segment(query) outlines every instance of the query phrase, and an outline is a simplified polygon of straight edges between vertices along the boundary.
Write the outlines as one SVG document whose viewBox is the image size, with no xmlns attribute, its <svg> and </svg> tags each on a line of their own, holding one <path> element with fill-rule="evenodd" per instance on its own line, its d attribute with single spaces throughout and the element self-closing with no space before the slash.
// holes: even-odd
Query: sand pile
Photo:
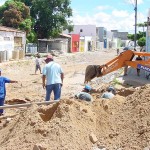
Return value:
<svg viewBox="0 0 150 150">
<path fill-rule="evenodd" d="M 35 105 L 25 110 L 22 110 L 22 112 L 7 124 L 4 128 L 0 130 L 0 149 L 3 150 L 18 150 L 34 150 L 38 149 L 47 150 L 91 150 L 95 147 L 99 148 L 104 147 L 110 150 L 116 150 L 120 148 L 124 150 L 140 150 L 145 147 L 149 146 L 150 142 L 150 98 L 150 84 L 137 90 L 132 94 L 126 97 L 123 97 L 118 95 L 112 100 L 107 100 L 101 99 L 98 95 L 94 95 L 95 99 L 93 103 L 89 103 L 84 101 L 79 101 L 72 99 L 67 99 L 63 100 L 56 104 L 49 106 L 45 106 L 39 107 Z"/>
<path fill-rule="evenodd" d="M 64 100 L 52 106 L 45 106 L 41 108 L 34 106 L 29 108 L 25 111 L 21 112 L 16 118 L 0 131 L 1 135 L 0 140 L 0 149 L 15 149 L 13 150 L 20 149 L 26 149 L 30 150 L 34 148 L 35 145 L 40 145 L 46 149 L 50 150 L 61 149 L 85 149 L 89 149 L 91 145 L 89 138 L 89 134 L 95 130 L 94 121 L 94 114 L 91 110 L 89 104 L 85 104 L 85 102 L 81 102 L 68 100 Z"/>
</svg>

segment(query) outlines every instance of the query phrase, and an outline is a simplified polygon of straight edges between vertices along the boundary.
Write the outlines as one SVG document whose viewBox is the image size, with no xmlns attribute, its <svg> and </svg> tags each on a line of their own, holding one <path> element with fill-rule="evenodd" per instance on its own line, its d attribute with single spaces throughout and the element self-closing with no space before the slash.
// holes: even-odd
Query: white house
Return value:
<svg viewBox="0 0 150 150">
<path fill-rule="evenodd" d="M 21 52 L 20 54 L 22 55 L 25 51 L 26 37 L 26 33 L 22 31 L 15 29 L 3 26 L 0 26 L 0 56 L 1 62 L 4 58 L 4 61 L 8 60 L 12 58 L 13 58 L 13 54 L 17 54 L 15 53 L 17 50 L 18 54 L 18 60 L 19 58 L 19 52 Z"/>
</svg>

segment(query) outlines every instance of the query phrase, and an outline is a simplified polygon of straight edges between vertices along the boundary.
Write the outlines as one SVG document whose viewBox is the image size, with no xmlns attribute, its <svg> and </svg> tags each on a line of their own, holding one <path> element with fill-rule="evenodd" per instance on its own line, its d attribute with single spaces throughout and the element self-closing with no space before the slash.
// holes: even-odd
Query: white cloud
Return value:
<svg viewBox="0 0 150 150">
<path fill-rule="evenodd" d="M 102 12 L 96 13 L 95 15 L 91 16 L 87 14 L 84 16 L 82 16 L 78 14 L 74 14 L 73 18 L 72 18 L 75 25 L 92 24 L 97 26 L 98 27 L 104 27 L 108 30 L 112 30 L 117 29 L 115 30 L 122 31 L 131 33 L 135 33 L 134 32 L 135 25 L 134 27 L 135 21 L 135 16 L 134 12 L 132 13 L 130 13 L 126 11 L 121 11 L 116 9 L 114 10 L 113 10 L 111 14 L 106 13 Z M 136 22 L 140 23 L 146 21 L 145 18 L 145 17 L 142 13 L 138 13 L 138 21 Z M 139 28 L 138 30 L 140 30 Z"/>
<path fill-rule="evenodd" d="M 122 11 L 118 10 L 113 10 L 112 13 L 113 16 L 118 17 L 123 17 L 121 18 L 129 16 L 129 13 L 126 11 L 120 10 Z"/>
<path fill-rule="evenodd" d="M 106 6 L 99 6 L 96 8 L 100 11 L 106 10 L 112 8 L 108 5 L 104 5 Z"/>
<path fill-rule="evenodd" d="M 135 0 L 125 0 L 126 3 L 127 1 L 127 3 L 135 5 Z M 143 3 L 143 0 L 137 0 L 137 4 L 139 4 Z"/>
</svg>

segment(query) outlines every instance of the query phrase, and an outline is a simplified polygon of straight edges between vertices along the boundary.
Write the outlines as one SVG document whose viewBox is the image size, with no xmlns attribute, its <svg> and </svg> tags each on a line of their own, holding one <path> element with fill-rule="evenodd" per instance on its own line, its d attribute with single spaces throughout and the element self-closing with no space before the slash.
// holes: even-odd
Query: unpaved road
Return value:
<svg viewBox="0 0 150 150">
<path fill-rule="evenodd" d="M 121 149 L 126 150 L 140 150 L 149 146 L 149 142 L 150 136 L 149 131 L 150 124 L 149 120 L 150 106 L 150 95 L 149 97 L 150 84 L 143 87 L 128 89 L 124 89 L 111 100 L 109 101 L 104 100 L 97 94 L 93 94 L 94 100 L 91 104 L 84 101 L 78 101 L 70 98 L 70 96 L 77 92 L 82 90 L 84 79 L 84 72 L 87 65 L 92 64 L 96 64 L 100 65 L 105 63 L 115 57 L 116 51 L 102 52 L 92 52 L 84 53 L 66 54 L 55 58 L 55 61 L 61 64 L 65 74 L 64 84 L 62 91 L 62 99 L 59 103 L 39 107 L 34 105 L 26 109 L 6 109 L 6 113 L 0 124 L 0 149 L 5 150 L 14 150 L 19 149 L 26 150 L 37 149 L 39 144 L 44 149 L 53 150 L 57 149 L 62 150 L 82 150 L 80 149 L 95 150 L 102 149 L 101 147 L 112 150 L 117 150 Z M 15 99 L 15 101 L 21 102 L 20 100 L 25 101 L 44 101 L 45 95 L 45 91 L 42 86 L 41 74 L 34 75 L 34 59 L 28 58 L 21 61 L 4 63 L 0 64 L 3 71 L 3 75 L 15 80 L 19 80 L 19 84 L 7 84 L 7 95 L 6 100 L 10 102 L 10 100 Z M 112 76 L 102 78 L 106 82 L 108 82 Z M 9 117 L 13 119 L 10 122 L 5 119 Z M 98 140 L 96 143 L 90 138 Z"/>
<path fill-rule="evenodd" d="M 9 62 L 4 63 L 0 64 L 2 71 L 2 75 L 7 77 L 13 80 L 16 80 L 20 83 L 16 84 L 8 84 L 7 87 L 7 95 L 6 100 L 9 100 L 14 98 L 17 99 L 23 99 L 27 98 L 33 101 L 40 101 L 44 100 L 45 95 L 45 91 L 42 87 L 42 83 L 41 74 L 40 75 L 38 71 L 36 76 L 34 73 L 35 66 L 34 62 L 34 58 L 27 58 L 24 60 Z M 86 66 L 92 64 L 96 64 L 98 65 L 103 64 L 115 57 L 116 53 L 116 52 L 112 50 L 113 51 L 105 51 L 97 52 L 99 51 L 93 52 L 82 53 L 66 54 L 61 55 L 58 57 L 54 57 L 54 60 L 59 63 L 62 67 L 64 71 L 65 76 L 64 81 L 62 92 L 62 97 L 73 93 L 82 90 L 84 81 L 84 74 Z M 44 64 L 42 64 L 43 68 Z"/>
</svg>

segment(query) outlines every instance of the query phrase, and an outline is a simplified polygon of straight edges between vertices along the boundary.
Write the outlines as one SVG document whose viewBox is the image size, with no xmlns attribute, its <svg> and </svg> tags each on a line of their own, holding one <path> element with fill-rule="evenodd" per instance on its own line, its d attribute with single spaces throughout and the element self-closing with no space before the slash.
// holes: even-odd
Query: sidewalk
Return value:
<svg viewBox="0 0 150 150">
<path fill-rule="evenodd" d="M 140 76 L 137 76 L 137 74 L 136 69 L 129 67 L 128 70 L 128 74 L 127 76 L 119 75 L 121 76 L 117 77 L 117 80 L 121 83 L 125 85 L 128 85 L 136 87 L 138 86 L 142 86 L 146 84 L 150 84 L 150 75 L 148 80 L 146 77 L 146 75 L 150 73 L 143 70 L 140 70 Z"/>
</svg>

